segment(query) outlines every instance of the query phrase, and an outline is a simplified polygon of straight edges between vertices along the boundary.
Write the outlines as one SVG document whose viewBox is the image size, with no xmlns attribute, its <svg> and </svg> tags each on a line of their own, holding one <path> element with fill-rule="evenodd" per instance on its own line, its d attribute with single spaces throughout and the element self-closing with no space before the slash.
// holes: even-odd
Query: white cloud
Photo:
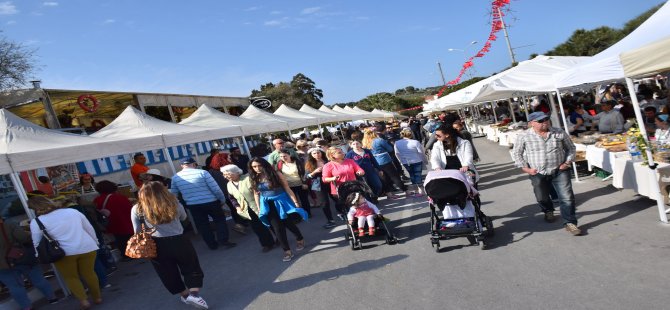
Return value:
<svg viewBox="0 0 670 310">
<path fill-rule="evenodd" d="M 19 12 L 16 8 L 16 6 L 10 1 L 6 2 L 0 2 L 0 15 L 9 15 L 16 14 Z"/>
<path fill-rule="evenodd" d="M 253 6 L 255 7 L 250 7 L 243 10 L 245 11 L 255 11 L 259 9 L 259 7 Z"/>
<path fill-rule="evenodd" d="M 278 15 L 284 13 L 281 11 L 272 11 L 271 10 L 270 15 Z"/>
<path fill-rule="evenodd" d="M 309 7 L 311 8 L 306 8 L 301 11 L 301 14 L 305 15 L 309 14 L 313 14 L 321 10 L 321 7 Z"/>
<path fill-rule="evenodd" d="M 283 24 L 284 23 L 280 20 L 271 20 L 264 22 L 265 27 L 266 26 L 279 26 Z"/>
<path fill-rule="evenodd" d="M 105 19 L 107 20 L 103 21 L 103 24 L 112 24 L 116 22 L 116 20 L 114 19 Z"/>
<path fill-rule="evenodd" d="M 16 21 L 12 20 L 9 21 L 5 24 L 9 25 L 13 25 L 17 23 Z"/>
<path fill-rule="evenodd" d="M 41 5 L 45 6 L 54 7 L 59 5 L 59 3 L 57 2 L 43 2 L 43 4 Z"/>
</svg>

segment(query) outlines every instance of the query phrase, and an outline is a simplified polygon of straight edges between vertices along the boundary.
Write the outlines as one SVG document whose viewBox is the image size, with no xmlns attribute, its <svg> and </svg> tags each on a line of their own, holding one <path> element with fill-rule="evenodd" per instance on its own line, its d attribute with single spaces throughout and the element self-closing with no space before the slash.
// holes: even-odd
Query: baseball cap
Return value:
<svg viewBox="0 0 670 310">
<path fill-rule="evenodd" d="M 189 157 L 184 159 L 181 161 L 182 166 L 183 165 L 184 165 L 196 163 L 196 162 L 192 157 Z"/>
<path fill-rule="evenodd" d="M 529 113 L 528 119 L 529 123 L 531 121 L 537 121 L 549 118 L 549 116 L 543 112 L 534 112 L 530 114 Z"/>
<path fill-rule="evenodd" d="M 162 176 L 161 171 L 158 169 L 149 169 L 149 170 L 145 172 L 145 174 L 149 174 L 154 175 Z"/>
</svg>

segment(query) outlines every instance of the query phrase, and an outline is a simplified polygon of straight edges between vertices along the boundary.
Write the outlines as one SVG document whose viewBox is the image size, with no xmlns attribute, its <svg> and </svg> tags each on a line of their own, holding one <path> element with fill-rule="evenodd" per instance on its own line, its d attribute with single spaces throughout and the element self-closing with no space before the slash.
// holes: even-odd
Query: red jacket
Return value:
<svg viewBox="0 0 670 310">
<path fill-rule="evenodd" d="M 114 193 L 110 194 L 102 194 L 94 199 L 97 210 L 101 210 L 106 197 L 111 194 L 111 196 L 108 200 L 105 208 L 110 211 L 109 224 L 107 227 L 106 232 L 111 234 L 126 235 L 131 235 L 134 233 L 131 219 L 131 213 L 132 205 L 128 198 L 118 193 Z"/>
</svg>

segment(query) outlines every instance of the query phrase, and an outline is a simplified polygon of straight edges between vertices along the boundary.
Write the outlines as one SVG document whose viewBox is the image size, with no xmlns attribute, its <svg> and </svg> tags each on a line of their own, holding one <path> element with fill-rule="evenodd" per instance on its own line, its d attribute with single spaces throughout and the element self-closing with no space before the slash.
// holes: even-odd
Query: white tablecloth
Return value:
<svg viewBox="0 0 670 310">
<path fill-rule="evenodd" d="M 655 200 L 657 195 L 652 191 L 656 189 L 651 187 L 652 182 L 658 182 L 662 194 L 664 198 L 664 203 L 668 203 L 668 192 L 665 187 L 670 185 L 670 165 L 662 163 L 658 165 L 656 179 L 653 178 L 653 171 L 646 165 L 641 162 L 634 162 L 631 160 L 623 157 L 614 159 L 615 162 L 612 181 L 614 187 L 622 189 L 631 189 L 637 192 L 638 194 L 643 195 Z"/>
<path fill-rule="evenodd" d="M 498 133 L 499 141 L 499 145 L 504 146 L 513 146 L 516 141 L 517 137 L 522 133 L 525 131 L 523 130 L 512 130 L 510 131 L 504 132 L 500 132 Z"/>
<path fill-rule="evenodd" d="M 610 152 L 605 149 L 596 147 L 593 145 L 586 145 L 586 152 L 585 156 L 588 163 L 588 168 L 591 172 L 593 166 L 600 168 L 605 171 L 612 173 L 615 171 L 615 167 L 616 163 L 615 159 L 623 157 L 626 159 L 630 158 L 628 151 L 620 152 Z"/>
</svg>

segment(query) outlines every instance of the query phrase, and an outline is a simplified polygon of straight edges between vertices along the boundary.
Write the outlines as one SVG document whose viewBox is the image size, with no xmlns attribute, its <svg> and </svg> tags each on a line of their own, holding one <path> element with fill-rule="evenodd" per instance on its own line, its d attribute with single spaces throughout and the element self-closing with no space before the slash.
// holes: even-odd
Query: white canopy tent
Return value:
<svg viewBox="0 0 670 310">
<path fill-rule="evenodd" d="M 0 160 L 0 173 L 4 174 L 60 165 L 70 163 L 132 152 L 136 151 L 133 145 L 117 139 L 102 139 L 57 131 L 45 128 L 23 119 L 4 109 L 0 109 L 0 129 L 3 133 L 0 140 L 0 154 L 4 154 Z M 160 139 L 135 137 L 135 139 L 144 144 L 152 145 L 158 143 L 161 148 Z"/>
<path fill-rule="evenodd" d="M 332 111 L 351 116 L 350 117 L 350 120 L 362 120 L 368 118 L 364 115 L 363 115 L 359 112 L 344 109 L 336 105 L 332 109 Z"/>
<path fill-rule="evenodd" d="M 244 134 L 239 126 L 231 126 L 216 128 L 193 126 L 189 126 L 163 121 L 150 116 L 137 110 L 129 105 L 115 120 L 97 132 L 92 134 L 91 137 L 102 138 L 113 138 L 126 141 L 125 143 L 133 145 L 133 149 L 137 151 L 155 149 L 157 149 L 156 145 L 147 145 L 141 142 L 136 141 L 136 138 L 156 136 L 162 137 L 163 143 L 158 148 L 168 147 L 188 144 L 196 142 L 220 139 L 223 138 L 240 136 Z"/>
<path fill-rule="evenodd" d="M 332 121 L 333 117 L 325 117 L 317 115 L 299 111 L 282 104 L 280 107 L 278 107 L 274 113 L 274 115 L 293 118 L 301 120 L 301 127 L 313 126 Z"/>
<path fill-rule="evenodd" d="M 246 110 L 240 117 L 250 120 L 260 120 L 268 122 L 279 122 L 286 125 L 282 130 L 289 130 L 304 127 L 302 123 L 303 120 L 295 118 L 276 115 L 260 109 L 252 105 L 250 105 Z"/>
<path fill-rule="evenodd" d="M 349 106 L 344 106 L 343 110 L 350 113 L 357 113 L 361 115 L 365 116 L 365 119 L 382 119 L 385 117 L 381 114 L 373 113 L 360 109 L 356 109 Z"/>
<path fill-rule="evenodd" d="M 370 112 L 356 107 L 351 108 L 347 106 L 345 109 L 349 108 L 353 111 L 358 112 L 362 114 L 366 114 L 371 116 L 374 118 L 378 119 L 391 118 L 395 116 L 386 116 L 390 114 L 388 113 L 390 112 L 383 113 L 378 111 L 374 111 Z"/>
<path fill-rule="evenodd" d="M 312 107 L 305 104 L 303 104 L 299 110 L 299 111 L 304 112 L 311 114 L 318 115 L 325 117 L 330 118 L 329 122 L 337 122 L 349 120 L 348 116 L 336 113 L 331 111 L 329 112 L 318 110 Z"/>
<path fill-rule="evenodd" d="M 270 132 L 282 131 L 286 130 L 286 124 L 282 122 L 273 122 L 258 120 L 251 120 L 227 114 L 219 111 L 206 104 L 203 104 L 190 116 L 179 123 L 183 125 L 207 127 L 217 128 L 215 127 L 239 126 L 241 128 L 243 135 L 252 135 Z"/>
<path fill-rule="evenodd" d="M 659 40 L 633 50 L 627 51 L 620 54 L 620 59 L 626 79 L 627 86 L 630 90 L 634 89 L 633 77 L 638 78 L 652 75 L 667 71 L 670 71 L 670 36 Z M 670 210 L 666 210 L 665 202 L 658 183 L 658 174 L 651 149 L 647 148 L 645 151 L 647 155 L 648 166 L 651 170 L 649 176 L 650 180 L 650 184 L 653 184 L 652 188 L 656 194 L 657 205 L 660 221 L 667 224 L 668 220 L 667 214 Z M 636 116 L 637 121 L 640 125 L 644 122 L 639 106 L 637 96 L 631 96 Z M 645 130 L 641 130 L 642 135 L 649 146 L 649 140 Z"/>
<path fill-rule="evenodd" d="M 620 53 L 632 50 L 654 42 L 667 37 L 670 35 L 670 2 L 666 2 L 663 6 L 636 29 L 620 41 L 603 51 L 595 55 L 588 60 L 570 69 L 554 74 L 555 87 L 559 89 L 574 87 L 585 87 L 590 85 L 623 79 L 624 75 L 623 67 L 619 57 Z"/>
<path fill-rule="evenodd" d="M 637 49 L 621 53 L 620 58 L 621 64 L 622 64 L 625 76 L 635 78 L 649 76 L 670 70 L 670 35 L 665 38 L 644 46 Z"/>
</svg>

